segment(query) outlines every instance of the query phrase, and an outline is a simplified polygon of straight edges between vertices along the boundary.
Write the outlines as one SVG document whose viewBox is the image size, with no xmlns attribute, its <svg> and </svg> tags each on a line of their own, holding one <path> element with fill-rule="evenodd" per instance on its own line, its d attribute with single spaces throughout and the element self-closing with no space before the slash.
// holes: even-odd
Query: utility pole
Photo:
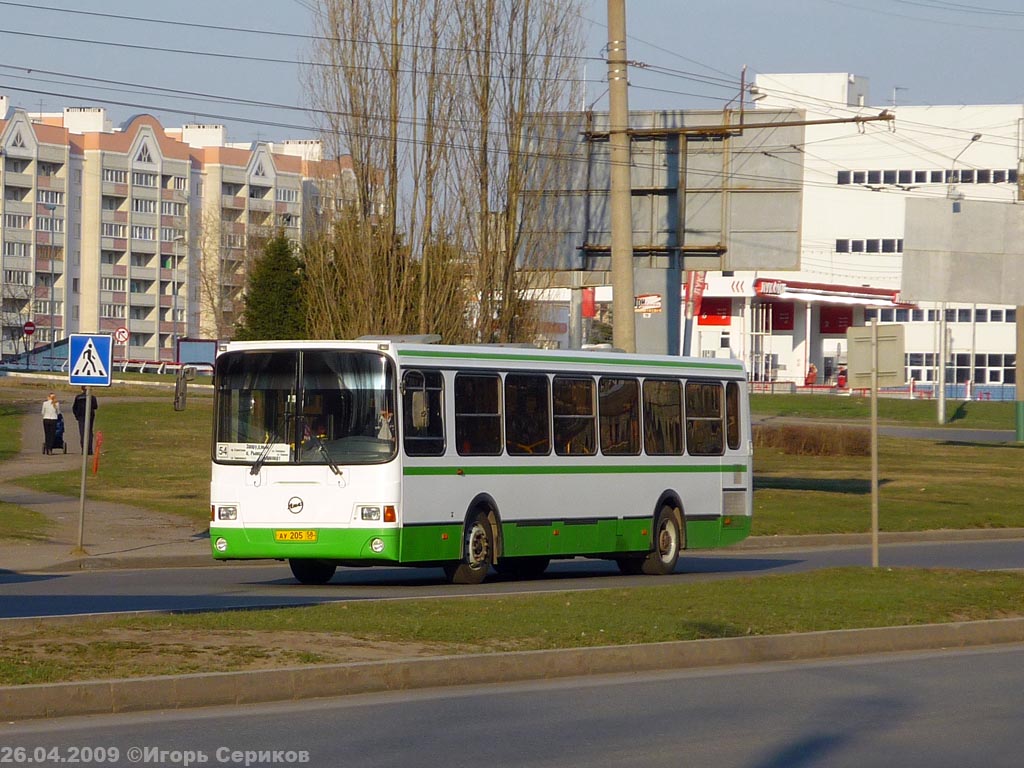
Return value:
<svg viewBox="0 0 1024 768">
<path fill-rule="evenodd" d="M 626 29 L 625 0 L 608 0 L 608 52 L 610 175 L 611 267 L 613 297 L 613 344 L 628 353 L 636 352 L 632 226 L 629 119 L 628 100 L 628 68 L 626 54 Z"/>
<path fill-rule="evenodd" d="M 1015 391 L 1015 437 L 1017 442 L 1024 442 L 1024 306 L 1018 305 L 1016 309 Z M 1018 182 L 1017 197 L 1018 201 L 1024 201 L 1024 158 L 1018 158 Z"/>
</svg>

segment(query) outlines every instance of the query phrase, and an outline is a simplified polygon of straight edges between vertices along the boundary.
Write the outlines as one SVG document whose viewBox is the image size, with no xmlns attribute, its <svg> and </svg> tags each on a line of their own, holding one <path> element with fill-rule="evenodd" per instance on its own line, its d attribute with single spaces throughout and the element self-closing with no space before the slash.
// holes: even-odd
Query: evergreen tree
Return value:
<svg viewBox="0 0 1024 768">
<path fill-rule="evenodd" d="M 249 272 L 242 317 L 236 329 L 235 338 L 239 340 L 298 339 L 306 337 L 305 306 L 302 291 L 302 263 L 295 253 L 294 248 L 283 232 L 279 232 L 275 237 L 268 241 Z"/>
</svg>

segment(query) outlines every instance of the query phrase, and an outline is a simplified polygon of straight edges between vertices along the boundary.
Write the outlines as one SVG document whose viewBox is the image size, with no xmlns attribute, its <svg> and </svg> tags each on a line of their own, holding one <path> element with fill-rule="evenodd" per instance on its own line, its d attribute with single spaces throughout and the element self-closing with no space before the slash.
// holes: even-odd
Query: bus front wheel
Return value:
<svg viewBox="0 0 1024 768">
<path fill-rule="evenodd" d="M 463 557 L 459 563 L 446 565 L 444 569 L 448 581 L 453 584 L 479 584 L 485 579 L 492 559 L 493 543 L 490 523 L 486 515 L 479 513 L 470 521 L 465 530 L 463 544 Z"/>
<path fill-rule="evenodd" d="M 324 585 L 332 579 L 336 571 L 336 565 L 328 561 L 309 559 L 289 559 L 289 565 L 294 576 L 301 584 L 312 585 Z"/>
</svg>

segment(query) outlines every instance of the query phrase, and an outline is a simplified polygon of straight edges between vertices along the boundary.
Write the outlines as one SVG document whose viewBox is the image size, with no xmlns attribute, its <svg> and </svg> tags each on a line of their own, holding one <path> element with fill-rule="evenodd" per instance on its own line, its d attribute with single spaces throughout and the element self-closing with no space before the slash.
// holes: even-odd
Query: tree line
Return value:
<svg viewBox="0 0 1024 768">
<path fill-rule="evenodd" d="M 304 76 L 306 92 L 322 138 L 325 158 L 314 225 L 297 248 L 281 232 L 268 240 L 248 270 L 242 313 L 236 324 L 235 338 L 352 338 L 368 334 L 439 334 L 446 343 L 532 341 L 539 318 L 528 289 L 541 287 L 554 227 L 542 190 L 555 188 L 570 163 L 565 124 L 579 96 L 579 54 L 582 48 L 581 18 L 578 0 L 314 0 L 315 33 Z"/>
</svg>

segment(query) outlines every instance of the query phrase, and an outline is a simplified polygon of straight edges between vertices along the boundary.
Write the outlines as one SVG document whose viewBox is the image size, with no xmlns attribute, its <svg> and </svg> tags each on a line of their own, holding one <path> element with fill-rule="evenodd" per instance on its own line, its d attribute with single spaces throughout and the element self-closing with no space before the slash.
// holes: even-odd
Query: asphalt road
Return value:
<svg viewBox="0 0 1024 768">
<path fill-rule="evenodd" d="M 610 562 L 579 559 L 553 563 L 544 577 L 535 581 L 508 581 L 494 576 L 479 586 L 455 586 L 445 583 L 441 569 L 340 569 L 331 584 L 319 587 L 298 585 L 284 562 L 255 565 L 250 562 L 201 568 L 89 571 L 59 574 L 27 574 L 0 571 L 0 618 L 135 611 L 198 610 L 297 605 L 352 600 L 499 594 L 650 586 L 656 577 L 622 576 Z M 777 550 L 723 550 L 684 554 L 675 575 L 656 578 L 657 583 L 726 578 L 870 564 L 869 547 L 853 546 Z M 882 567 L 936 567 L 981 570 L 1018 569 L 1024 567 L 1024 539 L 902 544 L 881 547 L 880 560 Z"/>
<path fill-rule="evenodd" d="M 913 767 L 1017 766 L 1024 751 L 1024 645 L 979 650 L 886 655 L 831 661 L 755 665 L 680 672 L 579 678 L 525 684 L 480 686 L 315 700 L 285 704 L 0 724 L 0 749 L 25 750 L 24 755 L 65 759 L 86 754 L 105 765 L 295 765 L 382 768 L 396 766 L 505 767 L 587 766 L 591 768 L 714 766 L 768 768 L 896 766 Z M 58 760 L 33 764 L 60 765 Z"/>
</svg>

